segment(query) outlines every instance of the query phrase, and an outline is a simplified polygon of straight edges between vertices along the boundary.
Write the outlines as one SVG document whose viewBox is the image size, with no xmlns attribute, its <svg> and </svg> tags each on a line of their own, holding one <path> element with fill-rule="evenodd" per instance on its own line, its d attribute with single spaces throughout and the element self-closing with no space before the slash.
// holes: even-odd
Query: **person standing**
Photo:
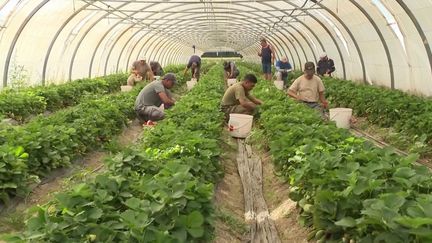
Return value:
<svg viewBox="0 0 432 243">
<path fill-rule="evenodd" d="M 198 81 L 199 81 L 200 73 L 201 62 L 201 58 L 200 57 L 196 55 L 192 55 L 190 58 L 188 63 L 184 71 L 183 77 L 184 76 L 185 76 L 190 67 L 191 71 L 192 78 L 194 78 Z"/>
<path fill-rule="evenodd" d="M 321 54 L 320 59 L 317 64 L 317 74 L 321 76 L 327 76 L 331 77 L 333 75 L 331 75 L 335 70 L 334 62 L 333 60 L 328 58 L 326 53 L 322 53 L 324 54 Z"/>
<path fill-rule="evenodd" d="M 222 99 L 221 105 L 221 109 L 225 114 L 228 118 L 230 113 L 235 113 L 253 115 L 257 113 L 257 106 L 264 103 L 250 94 L 250 92 L 255 86 L 257 82 L 257 78 L 252 74 L 246 74 L 242 82 L 239 82 L 229 87 L 226 91 Z"/>
<path fill-rule="evenodd" d="M 272 77 L 272 69 L 271 71 L 272 64 L 275 60 L 275 53 L 273 47 L 269 44 L 265 38 L 261 38 L 260 42 L 261 46 L 261 50 L 258 54 L 261 58 L 262 66 L 264 77 L 265 80 L 269 80 L 270 81 Z"/>
<path fill-rule="evenodd" d="M 146 85 L 140 92 L 136 99 L 135 104 L 135 111 L 138 117 L 142 121 L 156 121 L 164 119 L 165 115 L 164 111 L 160 108 L 163 103 L 165 107 L 169 107 L 175 104 L 175 100 L 172 98 L 172 94 L 170 90 L 177 82 L 175 75 L 172 73 L 168 73 L 160 80 L 156 80 Z"/>
<path fill-rule="evenodd" d="M 287 57 L 282 57 L 280 61 L 279 59 L 276 63 L 276 68 L 277 74 L 276 72 L 277 80 L 280 81 L 284 81 L 284 86 L 288 85 L 287 84 L 288 78 L 288 74 L 292 71 L 292 67 L 291 65 L 288 61 Z"/>
<path fill-rule="evenodd" d="M 224 70 L 224 74 L 225 80 L 230 79 L 234 79 L 238 77 L 240 73 L 235 64 L 235 62 L 231 61 L 224 61 L 223 66 Z"/>
<path fill-rule="evenodd" d="M 306 62 L 304 68 L 304 74 L 295 80 L 288 90 L 288 95 L 299 101 L 304 103 L 308 106 L 315 109 L 322 110 L 318 102 L 320 102 L 323 108 L 328 108 L 328 103 L 324 95 L 325 88 L 322 81 L 319 77 L 315 75 L 315 66 L 313 62 Z"/>
</svg>

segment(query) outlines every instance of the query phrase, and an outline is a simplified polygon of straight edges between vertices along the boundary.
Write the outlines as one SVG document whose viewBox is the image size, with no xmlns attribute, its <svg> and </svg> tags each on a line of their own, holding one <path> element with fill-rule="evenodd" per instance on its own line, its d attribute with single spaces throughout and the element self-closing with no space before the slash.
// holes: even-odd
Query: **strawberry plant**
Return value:
<svg viewBox="0 0 432 243">
<path fill-rule="evenodd" d="M 213 226 L 213 184 L 220 176 L 218 161 L 220 150 L 218 143 L 223 115 L 219 112 L 219 104 L 223 91 L 222 72 L 219 68 L 210 70 L 193 90 L 178 102 L 173 109 L 167 111 L 167 118 L 158 124 L 155 128 L 147 130 L 140 143 L 113 156 L 107 160 L 108 171 L 98 176 L 93 180 L 77 186 L 71 190 L 57 195 L 56 199 L 46 205 L 35 208 L 34 215 L 27 223 L 27 231 L 20 235 L 11 236 L 8 240 L 30 240 L 56 242 L 66 241 L 71 242 L 203 242 L 211 240 L 211 230 Z M 218 128 L 207 131 L 200 131 L 202 122 Z M 188 111 L 189 120 L 182 120 L 176 114 Z M 203 105 L 196 107 L 196 101 L 199 96 Z M 214 90 L 206 96 L 202 96 L 203 91 Z"/>
<path fill-rule="evenodd" d="M 127 78 L 126 74 L 115 74 L 104 77 L 92 79 L 82 79 L 59 85 L 52 85 L 41 87 L 28 88 L 17 90 L 7 90 L 0 92 L 0 114 L 7 116 L 21 122 L 23 122 L 32 115 L 36 115 L 42 113 L 47 110 L 50 111 L 54 111 L 69 106 L 76 105 L 85 94 L 102 94 L 115 92 L 120 90 L 120 85 L 126 82 Z"/>
<path fill-rule="evenodd" d="M 336 128 L 333 123 L 323 122 L 316 111 L 294 101 L 263 80 L 254 91 L 265 101 L 261 111 L 261 124 L 270 142 L 269 146 L 275 165 L 281 176 L 285 177 L 292 187 L 289 196 L 301 208 L 300 221 L 303 225 L 314 227 L 311 237 L 321 242 L 347 242 L 351 240 L 355 242 L 430 242 L 432 238 L 431 230 L 432 224 L 431 215 L 427 210 L 432 207 L 432 198 L 430 194 L 432 187 L 432 174 L 426 167 L 413 164 L 418 157 L 414 154 L 403 158 L 389 149 L 381 149 L 362 139 L 354 137 L 345 130 Z"/>
<path fill-rule="evenodd" d="M 371 122 L 379 125 L 383 127 L 393 127 L 397 131 L 405 133 L 412 136 L 420 136 L 425 135 L 429 142 L 432 138 L 432 131 L 430 128 L 430 115 L 432 112 L 432 103 L 429 99 L 413 95 L 407 94 L 399 90 L 391 90 L 386 88 L 374 86 L 369 86 L 355 83 L 351 81 L 342 80 L 331 78 L 324 78 L 324 82 L 326 87 L 326 93 L 331 104 L 335 106 L 346 107 L 352 108 L 356 115 L 365 117 Z"/>
</svg>

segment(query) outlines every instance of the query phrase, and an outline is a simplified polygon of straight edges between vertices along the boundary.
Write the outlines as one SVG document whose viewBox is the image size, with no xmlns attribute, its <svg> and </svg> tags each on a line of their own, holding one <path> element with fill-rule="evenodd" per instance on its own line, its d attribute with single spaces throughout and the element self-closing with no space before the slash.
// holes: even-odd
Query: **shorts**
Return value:
<svg viewBox="0 0 432 243">
<path fill-rule="evenodd" d="M 264 74 L 271 74 L 272 71 L 271 70 L 272 64 L 270 63 L 262 63 L 262 69 Z"/>
</svg>

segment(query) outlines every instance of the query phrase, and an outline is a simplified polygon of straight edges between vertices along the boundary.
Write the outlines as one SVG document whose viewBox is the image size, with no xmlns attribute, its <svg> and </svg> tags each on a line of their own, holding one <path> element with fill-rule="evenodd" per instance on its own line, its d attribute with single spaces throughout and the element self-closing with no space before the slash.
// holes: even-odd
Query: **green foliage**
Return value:
<svg viewBox="0 0 432 243">
<path fill-rule="evenodd" d="M 88 94 L 103 94 L 115 92 L 120 90 L 120 85 L 126 82 L 127 78 L 124 74 L 115 74 L 104 77 L 92 79 L 82 79 L 60 85 L 52 85 L 41 87 L 28 88 L 15 90 L 16 89 L 8 89 L 0 92 L 0 114 L 14 119 L 18 121 L 23 122 L 32 115 L 40 114 L 47 110 L 50 111 L 54 111 L 69 106 L 75 105 L 80 102 L 81 98 Z"/>
<path fill-rule="evenodd" d="M 141 143 L 116 154 L 107 160 L 108 171 L 85 183 L 77 185 L 73 189 L 57 195 L 55 199 L 46 205 L 35 208 L 34 215 L 27 223 L 27 230 L 21 235 L 10 236 L 9 240 L 45 242 L 207 242 L 211 239 L 214 216 L 212 202 L 214 189 L 213 184 L 220 176 L 218 139 L 221 131 L 222 115 L 219 111 L 219 104 L 223 91 L 222 75 L 219 69 L 212 69 L 198 84 L 194 89 L 178 102 L 172 109 L 167 111 L 167 117 L 155 127 L 147 130 Z M 209 126 L 209 130 L 203 130 L 203 123 Z"/>
<path fill-rule="evenodd" d="M 353 108 L 354 113 L 359 116 L 365 117 L 371 122 L 383 127 L 393 127 L 396 131 L 405 133 L 412 136 L 426 136 L 428 143 L 432 138 L 432 102 L 430 99 L 407 94 L 399 90 L 392 90 L 380 87 L 363 85 L 349 81 L 330 78 L 325 78 L 326 93 L 331 104 L 335 106 L 348 107 Z"/>
<path fill-rule="evenodd" d="M 261 110 L 261 123 L 270 141 L 269 146 L 277 169 L 291 184 L 290 198 L 298 203 L 301 208 L 300 222 L 306 226 L 313 226 L 316 230 L 320 242 L 347 240 L 353 239 L 357 242 L 428 242 L 432 240 L 431 228 L 432 190 L 432 174 L 426 167 L 413 164 L 419 156 L 401 157 L 389 149 L 380 149 L 362 139 L 354 137 L 345 130 L 336 128 L 333 123 L 322 121 L 316 111 L 294 101 L 267 82 L 262 81 L 253 92 L 265 102 Z"/>
<path fill-rule="evenodd" d="M 89 100 L 77 106 L 57 112 L 49 116 L 40 116 L 21 126 L 6 126 L 0 130 L 0 186 L 0 201 L 7 203 L 10 196 L 22 196 L 27 189 L 28 181 L 34 181 L 39 176 L 44 176 L 54 169 L 62 167 L 69 166 L 72 160 L 90 151 L 95 150 L 111 140 L 113 136 L 119 133 L 127 121 L 136 115 L 132 108 L 140 87 L 136 87 L 132 92 L 111 95 L 94 100 Z"/>
</svg>

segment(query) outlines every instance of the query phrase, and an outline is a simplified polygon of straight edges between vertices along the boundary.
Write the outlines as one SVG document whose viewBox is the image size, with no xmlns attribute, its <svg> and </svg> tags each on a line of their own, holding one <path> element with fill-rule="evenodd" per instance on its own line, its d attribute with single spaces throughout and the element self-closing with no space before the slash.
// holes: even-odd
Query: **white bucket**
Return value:
<svg viewBox="0 0 432 243">
<path fill-rule="evenodd" d="M 329 116 L 330 120 L 335 121 L 338 128 L 343 128 L 348 129 L 350 126 L 350 121 L 352 114 L 352 109 L 348 108 L 334 108 L 329 110 Z"/>
<path fill-rule="evenodd" d="M 195 78 L 191 78 L 191 81 L 197 82 L 197 79 Z"/>
<path fill-rule="evenodd" d="M 276 87 L 277 88 L 280 90 L 283 90 L 284 82 L 285 81 L 274 81 L 274 84 Z"/>
<path fill-rule="evenodd" d="M 186 82 L 187 86 L 187 89 L 190 90 L 197 84 L 196 80 L 190 80 L 192 81 L 188 81 Z"/>
<path fill-rule="evenodd" d="M 123 86 L 121 86 L 121 91 L 124 92 L 128 92 L 132 90 L 133 88 L 133 86 L 125 85 Z"/>
<path fill-rule="evenodd" d="M 244 114 L 230 114 L 230 118 L 228 123 L 228 127 L 230 132 L 230 135 L 233 137 L 242 138 L 246 138 L 249 134 L 252 128 L 253 116 Z"/>
<path fill-rule="evenodd" d="M 227 79 L 227 83 L 228 87 L 236 83 L 237 83 L 237 79 Z"/>
</svg>

